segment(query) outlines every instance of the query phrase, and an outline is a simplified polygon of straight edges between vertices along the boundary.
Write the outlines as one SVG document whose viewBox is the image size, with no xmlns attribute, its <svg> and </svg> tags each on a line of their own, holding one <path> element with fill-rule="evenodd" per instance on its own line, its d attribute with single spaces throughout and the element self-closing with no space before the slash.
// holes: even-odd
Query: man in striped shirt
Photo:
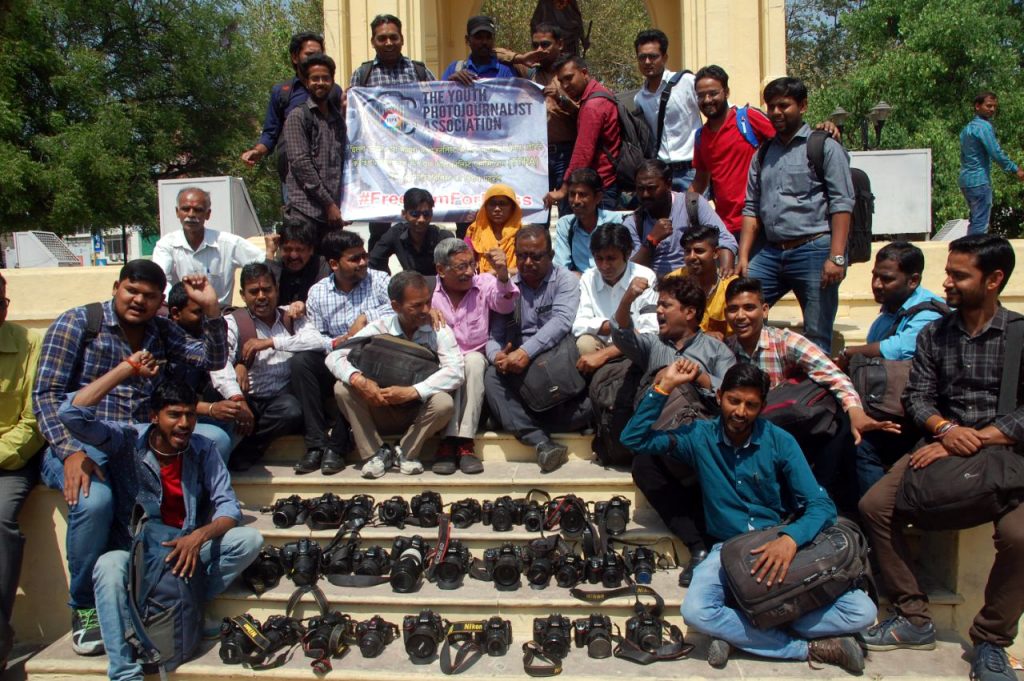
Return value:
<svg viewBox="0 0 1024 681">
<path fill-rule="evenodd" d="M 975 117 L 960 132 L 961 156 L 961 166 L 959 176 L 959 185 L 970 210 L 968 234 L 987 233 L 993 198 L 990 171 L 991 161 L 995 161 L 1008 173 L 1016 174 L 1018 180 L 1024 181 L 1024 171 L 1003 152 L 996 138 L 991 120 L 998 111 L 998 100 L 995 93 L 987 91 L 978 94 L 974 100 Z"/>
</svg>

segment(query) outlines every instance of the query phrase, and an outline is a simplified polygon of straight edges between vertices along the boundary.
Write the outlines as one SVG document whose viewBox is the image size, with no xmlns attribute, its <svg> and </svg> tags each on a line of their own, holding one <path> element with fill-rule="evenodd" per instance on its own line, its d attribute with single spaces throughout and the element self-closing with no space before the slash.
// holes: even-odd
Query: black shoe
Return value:
<svg viewBox="0 0 1024 681">
<path fill-rule="evenodd" d="M 228 470 L 232 472 L 245 472 L 254 466 L 262 457 L 262 452 L 254 453 L 241 453 L 236 450 L 229 459 L 228 466 Z"/>
<path fill-rule="evenodd" d="M 727 642 L 721 639 L 713 638 L 709 644 L 707 655 L 707 661 L 710 666 L 716 669 L 722 669 L 726 667 L 731 651 L 731 645 Z"/>
<path fill-rule="evenodd" d="M 987 642 L 982 642 L 975 645 L 974 656 L 971 664 L 970 677 L 973 681 L 1016 681 L 1017 677 L 1015 672 L 1010 665 L 1005 649 Z"/>
<path fill-rule="evenodd" d="M 839 636 L 812 640 L 808 642 L 808 662 L 813 667 L 814 662 L 836 665 L 851 673 L 858 674 L 862 673 L 864 668 L 864 653 L 860 646 L 852 636 Z"/>
<path fill-rule="evenodd" d="M 324 450 L 321 463 L 321 470 L 324 475 L 332 475 L 337 473 L 345 468 L 345 463 L 343 457 L 331 447 Z"/>
<path fill-rule="evenodd" d="M 864 631 L 859 636 L 865 648 L 874 651 L 885 651 L 899 649 L 930 650 L 936 648 L 935 630 L 932 621 L 917 627 L 901 615 L 895 614 Z"/>
<path fill-rule="evenodd" d="M 100 655 L 105 651 L 103 643 L 97 614 L 95 608 L 83 609 L 72 609 L 72 648 L 76 654 L 86 656 Z"/>
<path fill-rule="evenodd" d="M 568 459 L 568 450 L 566 446 L 558 444 L 550 440 L 548 440 L 536 446 L 538 463 L 542 472 L 547 473 L 553 472 L 562 466 Z"/>
<path fill-rule="evenodd" d="M 692 553 L 689 562 L 682 569 L 679 576 L 679 586 L 685 588 L 690 586 L 695 568 L 707 557 L 708 553 L 706 550 L 702 550 Z"/>
<path fill-rule="evenodd" d="M 302 459 L 294 465 L 294 470 L 296 474 L 307 474 L 321 469 L 321 461 L 323 457 L 324 450 L 320 448 L 313 448 L 307 450 Z"/>
</svg>

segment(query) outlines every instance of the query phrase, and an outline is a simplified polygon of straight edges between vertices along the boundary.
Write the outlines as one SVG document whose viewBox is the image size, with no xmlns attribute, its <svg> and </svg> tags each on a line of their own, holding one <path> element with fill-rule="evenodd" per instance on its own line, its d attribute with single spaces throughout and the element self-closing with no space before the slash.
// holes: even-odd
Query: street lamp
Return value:
<svg viewBox="0 0 1024 681">
<path fill-rule="evenodd" d="M 834 124 L 838 129 L 840 133 L 841 138 L 843 134 L 843 127 L 845 122 L 850 115 L 851 114 L 841 107 L 837 106 L 835 110 L 828 116 L 828 120 Z"/>
<path fill-rule="evenodd" d="M 880 136 L 885 123 L 891 112 L 892 108 L 886 101 L 880 100 L 869 112 L 867 116 L 861 121 L 861 135 L 862 147 L 866 150 L 870 149 L 868 134 L 868 120 L 873 121 L 876 138 L 874 148 L 877 148 L 880 144 Z"/>
</svg>

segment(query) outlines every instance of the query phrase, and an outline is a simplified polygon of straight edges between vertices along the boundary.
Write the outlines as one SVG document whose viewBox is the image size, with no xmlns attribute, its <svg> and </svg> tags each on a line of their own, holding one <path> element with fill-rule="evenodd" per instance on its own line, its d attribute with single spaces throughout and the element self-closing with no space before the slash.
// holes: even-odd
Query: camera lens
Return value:
<svg viewBox="0 0 1024 681">
<path fill-rule="evenodd" d="M 297 510 L 294 506 L 288 505 L 274 511 L 272 517 L 275 527 L 280 528 L 286 528 L 294 526 L 296 523 Z"/>
<path fill-rule="evenodd" d="M 437 643 L 433 637 L 427 633 L 416 632 L 410 635 L 406 642 L 406 649 L 408 654 L 415 659 L 420 660 L 426 660 L 433 657 L 437 648 Z"/>
<path fill-rule="evenodd" d="M 498 558 L 492 572 L 492 579 L 496 585 L 504 587 L 510 587 L 514 586 L 519 582 L 520 576 L 518 561 L 515 556 L 503 555 Z"/>
<path fill-rule="evenodd" d="M 544 558 L 534 560 L 527 571 L 527 579 L 531 585 L 538 586 L 546 586 L 550 580 L 552 573 L 552 565 L 550 559 Z"/>
<path fill-rule="evenodd" d="M 610 639 L 606 631 L 599 630 L 589 632 L 587 646 L 589 658 L 601 659 L 610 657 L 612 653 L 612 648 Z"/>
<path fill-rule="evenodd" d="M 628 519 L 625 513 L 618 509 L 612 509 L 606 516 L 606 528 L 609 533 L 615 535 L 621 534 L 625 531 Z"/>
<path fill-rule="evenodd" d="M 552 631 L 546 636 L 542 645 L 542 649 L 545 655 L 557 659 L 563 659 L 569 654 L 569 642 L 559 631 Z"/>
<path fill-rule="evenodd" d="M 574 535 L 580 534 L 584 531 L 586 524 L 584 515 L 574 506 L 562 512 L 559 522 L 559 527 L 564 534 Z"/>
<path fill-rule="evenodd" d="M 654 629 L 650 626 L 646 626 L 642 631 L 638 632 L 638 642 L 641 647 L 648 652 L 655 652 L 661 644 L 660 630 Z"/>
<path fill-rule="evenodd" d="M 438 587 L 445 590 L 457 588 L 462 581 L 463 573 L 461 566 L 454 560 L 446 558 L 436 566 L 434 574 Z"/>
<path fill-rule="evenodd" d="M 364 658 L 372 658 L 381 654 L 386 646 L 385 642 L 378 631 L 367 631 L 358 639 L 358 645 Z"/>
<path fill-rule="evenodd" d="M 506 507 L 502 506 L 494 509 L 492 517 L 492 527 L 494 531 L 510 531 L 513 526 L 513 521 L 511 511 Z"/>
</svg>

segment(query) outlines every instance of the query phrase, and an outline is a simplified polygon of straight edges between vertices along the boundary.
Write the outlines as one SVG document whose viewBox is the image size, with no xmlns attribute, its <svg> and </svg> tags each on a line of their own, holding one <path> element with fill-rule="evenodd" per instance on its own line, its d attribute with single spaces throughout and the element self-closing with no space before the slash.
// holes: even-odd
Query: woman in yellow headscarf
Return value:
<svg viewBox="0 0 1024 681">
<path fill-rule="evenodd" d="M 485 254 L 495 248 L 500 248 L 505 254 L 509 270 L 516 270 L 515 245 L 515 237 L 522 224 L 522 211 L 513 188 L 503 184 L 494 184 L 485 192 L 482 206 L 478 211 L 476 220 L 468 227 L 465 239 L 475 253 L 479 273 L 487 272 L 493 269 Z"/>
</svg>

